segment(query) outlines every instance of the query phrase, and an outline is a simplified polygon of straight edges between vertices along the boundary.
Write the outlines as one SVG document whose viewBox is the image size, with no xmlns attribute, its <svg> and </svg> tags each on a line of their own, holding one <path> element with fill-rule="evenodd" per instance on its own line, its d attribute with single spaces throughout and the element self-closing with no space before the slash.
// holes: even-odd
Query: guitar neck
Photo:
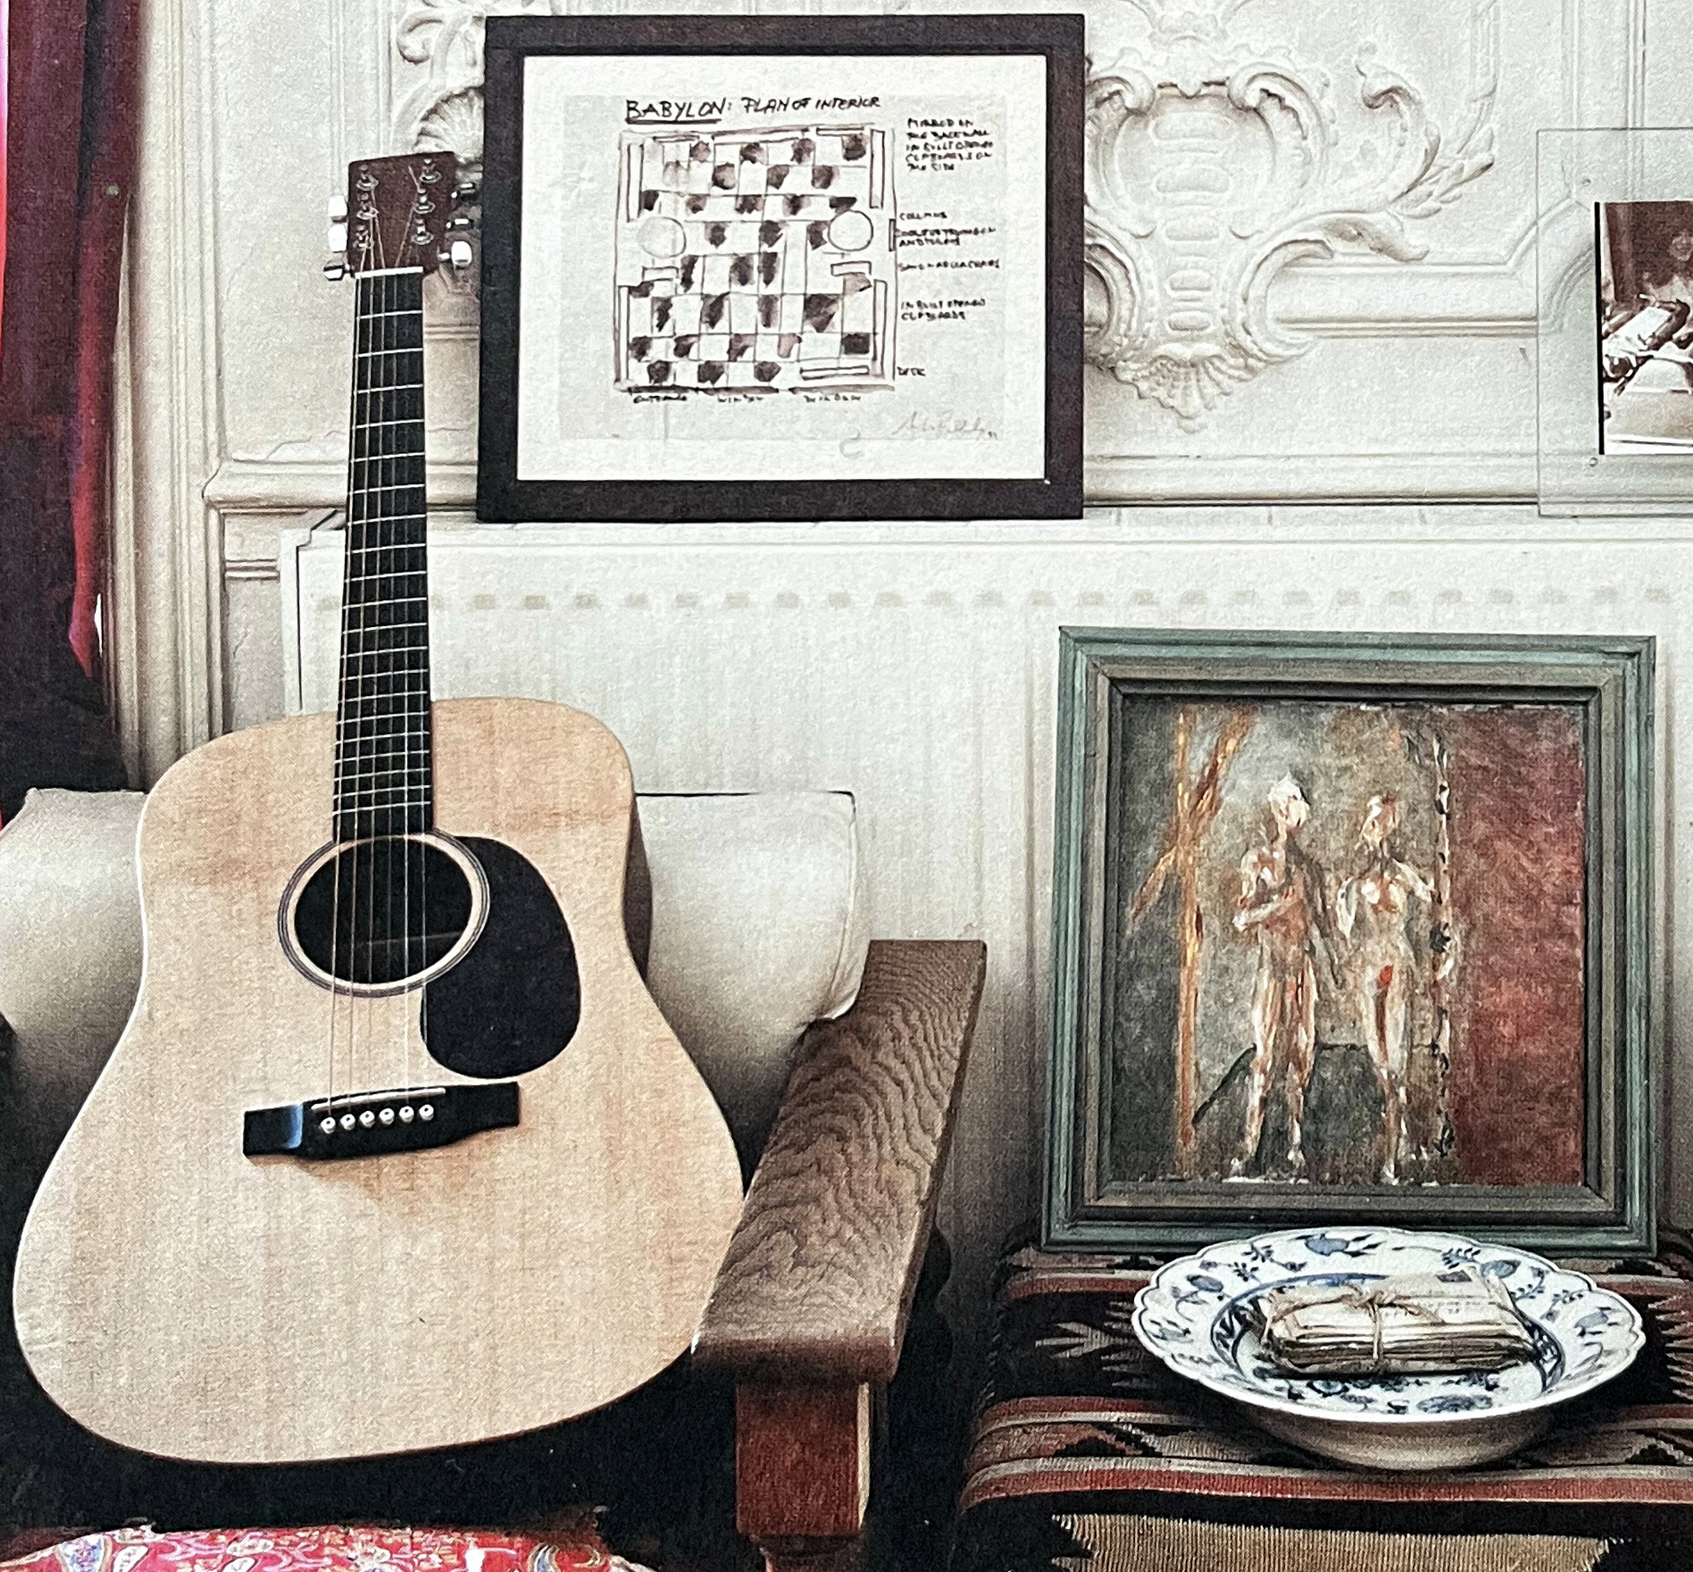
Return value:
<svg viewBox="0 0 1693 1572">
<path fill-rule="evenodd" d="M 418 832 L 432 828 L 432 799 L 421 269 L 361 273 L 357 280 L 348 503 L 335 778 L 335 833 L 338 840 Z"/>
</svg>

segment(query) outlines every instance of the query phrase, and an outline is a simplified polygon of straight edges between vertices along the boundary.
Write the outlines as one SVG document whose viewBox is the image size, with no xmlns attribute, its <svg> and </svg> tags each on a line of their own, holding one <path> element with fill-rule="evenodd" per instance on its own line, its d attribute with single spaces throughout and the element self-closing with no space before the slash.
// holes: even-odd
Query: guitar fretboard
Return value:
<svg viewBox="0 0 1693 1572">
<path fill-rule="evenodd" d="M 422 271 L 410 269 L 363 274 L 357 278 L 347 526 L 334 799 L 335 833 L 338 840 L 421 831 L 432 826 L 432 801 L 422 335 Z"/>
</svg>

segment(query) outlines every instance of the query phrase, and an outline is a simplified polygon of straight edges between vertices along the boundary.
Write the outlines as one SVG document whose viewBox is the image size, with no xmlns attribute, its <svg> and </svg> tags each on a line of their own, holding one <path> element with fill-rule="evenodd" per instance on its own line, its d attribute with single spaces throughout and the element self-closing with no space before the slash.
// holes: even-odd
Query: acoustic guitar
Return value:
<svg viewBox="0 0 1693 1572">
<path fill-rule="evenodd" d="M 645 989 L 633 952 L 645 885 L 629 762 L 614 736 L 593 718 L 561 705 L 506 699 L 431 701 L 424 452 L 423 282 L 441 258 L 454 197 L 450 154 L 357 162 L 350 168 L 348 266 L 355 279 L 351 445 L 337 715 L 297 717 L 219 738 L 174 765 L 148 797 L 138 833 L 145 967 L 131 1021 L 41 1185 L 20 1243 L 14 1307 L 23 1352 L 48 1395 L 92 1432 L 147 1453 L 212 1462 L 276 1462 L 369 1456 L 468 1443 L 542 1428 L 612 1401 L 655 1375 L 688 1347 L 740 1208 L 740 1170 L 721 1111 Z"/>
</svg>

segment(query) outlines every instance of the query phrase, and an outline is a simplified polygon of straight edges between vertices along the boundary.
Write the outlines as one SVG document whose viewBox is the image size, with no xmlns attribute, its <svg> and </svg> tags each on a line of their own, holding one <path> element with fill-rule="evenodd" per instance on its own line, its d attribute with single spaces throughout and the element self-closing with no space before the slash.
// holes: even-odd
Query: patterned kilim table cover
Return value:
<svg viewBox="0 0 1693 1572">
<path fill-rule="evenodd" d="M 1170 1373 L 1140 1346 L 1129 1326 L 1133 1297 L 1157 1265 L 1147 1259 L 1050 1254 L 1014 1239 L 997 1273 L 989 1370 L 975 1418 L 955 1532 L 952 1572 L 1190 1572 L 1412 1572 L 1468 1572 L 1693 1567 L 1693 1260 L 1683 1240 L 1665 1238 L 1658 1260 L 1575 1264 L 1635 1303 L 1647 1327 L 1647 1346 L 1629 1372 L 1588 1398 L 1575 1400 L 1539 1444 L 1501 1463 L 1447 1474 L 1370 1474 L 1306 1454 L 1262 1431 L 1227 1401 Z"/>
</svg>

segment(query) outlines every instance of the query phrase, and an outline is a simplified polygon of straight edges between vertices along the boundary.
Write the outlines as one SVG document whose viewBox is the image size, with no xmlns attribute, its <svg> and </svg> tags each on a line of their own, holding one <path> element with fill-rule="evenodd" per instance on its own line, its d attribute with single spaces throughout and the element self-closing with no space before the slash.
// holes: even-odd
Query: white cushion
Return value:
<svg viewBox="0 0 1693 1572">
<path fill-rule="evenodd" d="M 719 1099 L 743 1156 L 760 1149 L 780 1104 L 792 1050 L 808 1024 L 843 1013 L 855 999 L 868 945 L 867 910 L 855 829 L 855 804 L 849 793 L 797 792 L 732 795 L 643 795 L 638 806 L 653 886 L 653 926 L 648 972 L 649 989 Z"/>
<path fill-rule="evenodd" d="M 794 1047 L 809 1022 L 842 1013 L 855 998 L 868 941 L 853 799 L 848 793 L 642 796 L 639 812 L 653 886 L 653 924 L 648 974 L 650 990 L 716 1094 L 743 1154 L 756 1153 L 776 1113 Z M 0 831 L 0 1012 L 15 1032 L 14 1069 L 20 1095 L 52 1102 L 40 1111 L 53 1122 L 68 1122 L 122 1031 L 139 982 L 141 947 L 133 842 L 143 797 L 138 793 L 88 794 L 48 788 L 29 793 L 22 811 Z"/>
<path fill-rule="evenodd" d="M 141 934 L 134 851 L 142 795 L 128 792 L 90 793 L 50 789 L 30 791 L 20 812 L 0 830 L 0 1012 L 15 1034 L 12 1072 L 17 1107 L 56 1135 L 66 1129 L 128 1019 L 140 978 Z"/>
</svg>

